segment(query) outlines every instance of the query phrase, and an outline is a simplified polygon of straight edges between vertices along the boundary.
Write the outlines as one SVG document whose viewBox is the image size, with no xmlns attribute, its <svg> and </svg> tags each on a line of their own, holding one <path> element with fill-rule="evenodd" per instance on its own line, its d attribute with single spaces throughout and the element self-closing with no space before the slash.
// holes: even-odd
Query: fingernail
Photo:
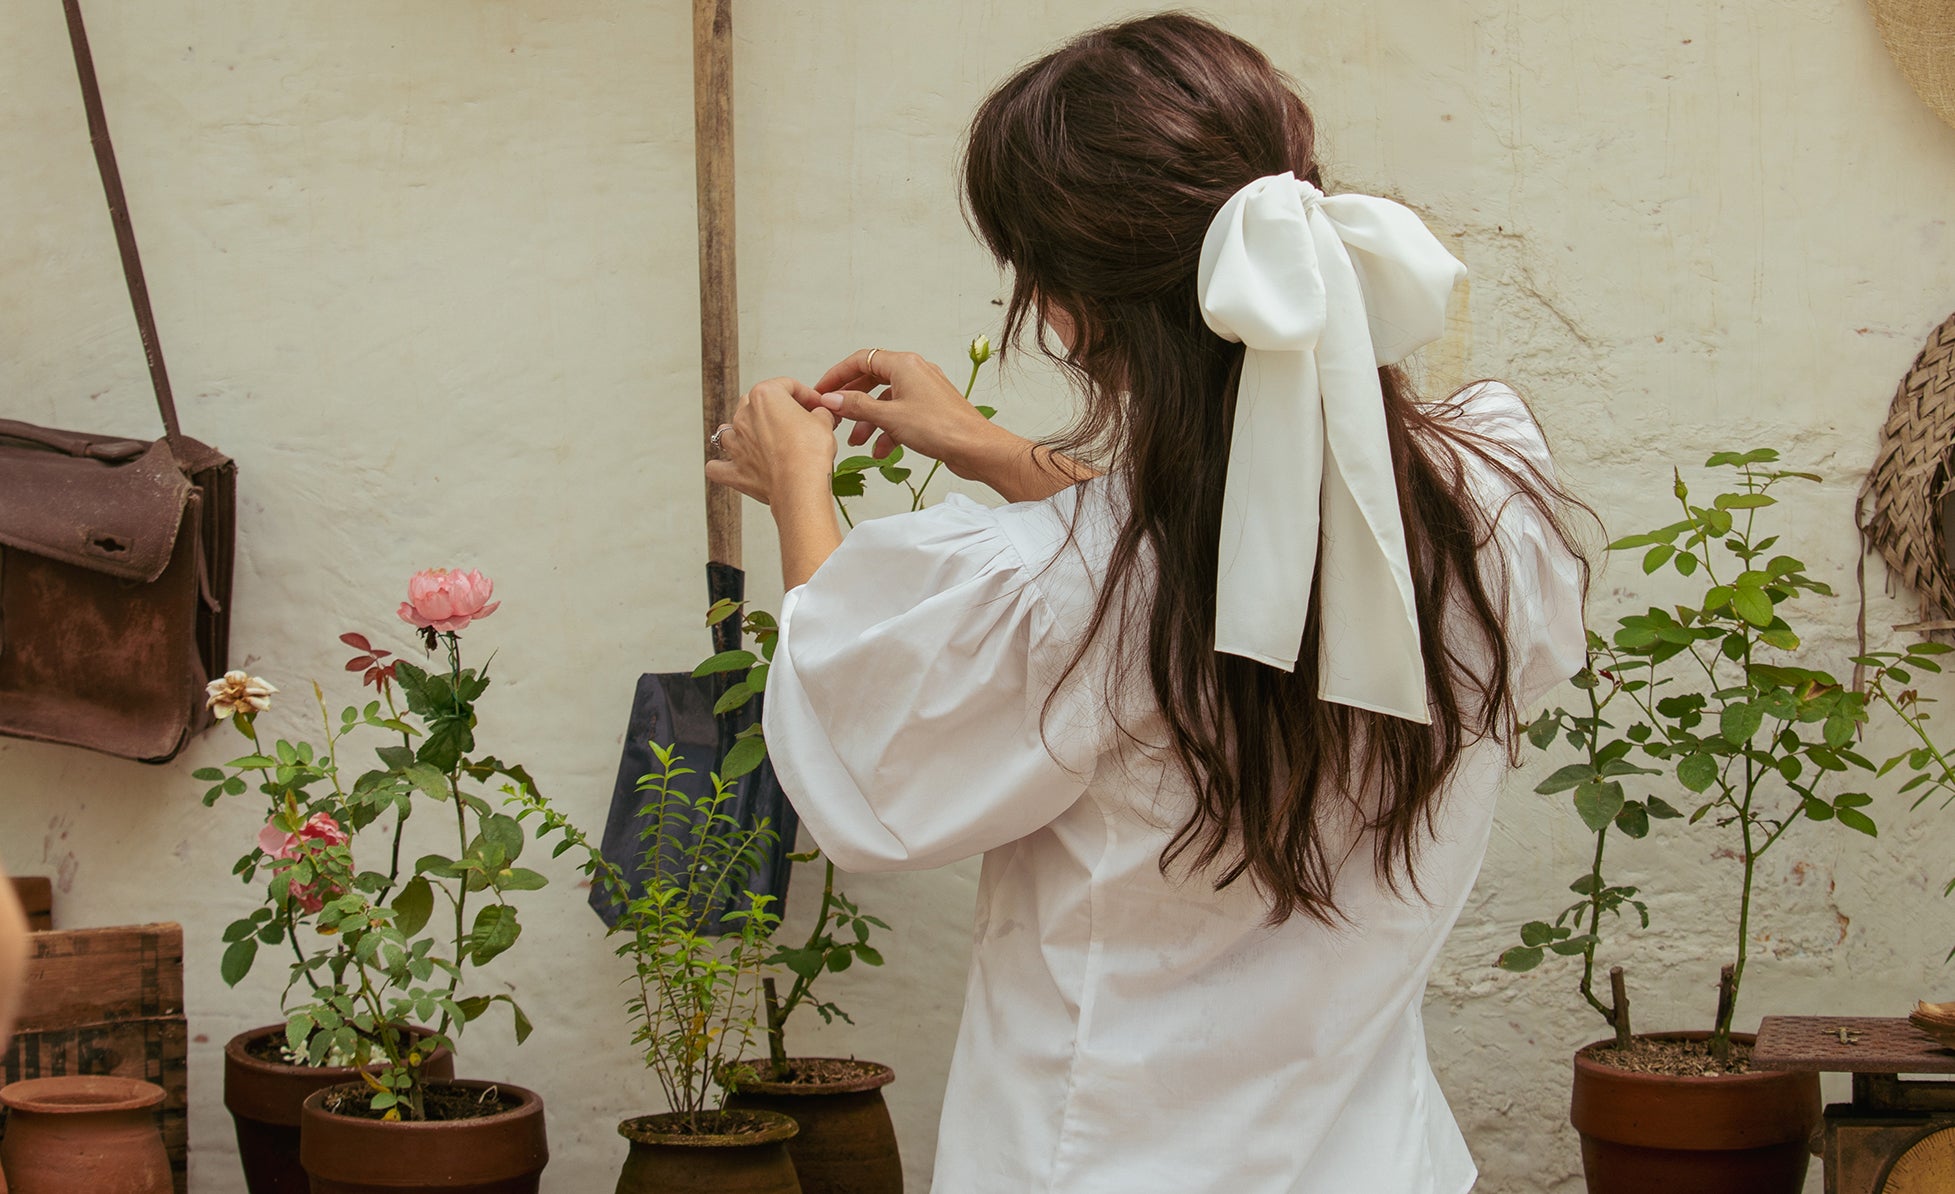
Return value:
<svg viewBox="0 0 1955 1194">
<path fill-rule="evenodd" d="M 844 405 L 843 395 L 839 393 L 823 393 L 819 395 L 819 400 L 824 407 L 832 411 L 839 411 Z"/>
</svg>

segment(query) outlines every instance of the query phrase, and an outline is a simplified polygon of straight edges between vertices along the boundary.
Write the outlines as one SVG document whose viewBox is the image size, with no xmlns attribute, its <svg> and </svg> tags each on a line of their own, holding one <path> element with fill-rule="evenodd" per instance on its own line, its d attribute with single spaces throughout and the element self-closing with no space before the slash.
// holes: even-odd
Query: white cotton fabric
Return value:
<svg viewBox="0 0 1955 1194">
<path fill-rule="evenodd" d="M 1106 691 L 1108 665 L 1143 648 L 1144 636 L 1108 632 L 1040 724 L 1047 697 L 1085 627 L 1112 546 L 1114 489 L 1097 480 L 1043 502 L 988 509 L 963 499 L 858 526 L 808 584 L 787 594 L 764 720 L 774 767 L 813 838 L 845 871 L 920 869 L 983 853 L 966 1006 L 943 1106 L 932 1194 L 1462 1194 L 1476 1170 L 1427 1061 L 1420 1008 L 1427 975 L 1472 886 L 1485 849 L 1506 753 L 1495 741 L 1471 746 L 1437 809 L 1436 832 L 1418 871 L 1425 899 L 1396 897 L 1373 874 L 1369 846 L 1347 815 L 1323 826 L 1342 866 L 1335 895 L 1352 924 L 1337 930 L 1300 917 L 1273 929 L 1253 888 L 1163 877 L 1157 859 L 1190 807 L 1189 787 L 1155 746 L 1160 727 L 1145 672 Z M 1485 557 L 1496 601 L 1504 594 L 1518 696 L 1531 702 L 1583 663 L 1578 565 L 1510 488 L 1481 466 L 1472 475 L 1493 526 Z M 1545 471 L 1548 457 L 1531 418 L 1509 390 L 1485 385 L 1463 402 L 1457 416 Z M 1141 743 L 1121 734 L 1105 712 L 1109 696 Z"/>
<path fill-rule="evenodd" d="M 1321 699 L 1428 724 L 1427 689 L 1413 589 L 1377 372 L 1442 336 L 1449 294 L 1467 272 L 1411 210 L 1390 200 L 1358 194 L 1330 196 L 1288 172 L 1255 180 L 1221 207 L 1206 232 L 1197 275 L 1199 303 L 1209 329 L 1244 348 L 1226 478 L 1218 559 L 1215 649 L 1293 672 L 1304 633 L 1313 581 L 1320 587 L 1325 634 L 1321 636 L 1317 692 Z"/>
</svg>

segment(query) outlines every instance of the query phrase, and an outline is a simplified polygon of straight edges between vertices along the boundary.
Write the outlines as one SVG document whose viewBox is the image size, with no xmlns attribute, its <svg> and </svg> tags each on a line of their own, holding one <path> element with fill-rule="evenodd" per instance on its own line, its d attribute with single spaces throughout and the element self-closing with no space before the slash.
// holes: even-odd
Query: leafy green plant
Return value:
<svg viewBox="0 0 1955 1194">
<path fill-rule="evenodd" d="M 783 968 L 793 976 L 783 997 L 773 976 L 763 982 L 770 1064 L 776 1076 L 789 1076 L 792 1069 L 784 1041 L 788 1020 L 801 1006 L 811 1007 L 826 1023 L 854 1021 L 836 1002 L 818 997 L 814 986 L 823 975 L 842 972 L 858 961 L 871 966 L 883 965 L 882 955 L 870 942 L 875 929 L 889 930 L 887 922 L 865 912 L 838 888 L 836 866 L 815 851 L 789 856 L 795 862 L 824 862 L 822 897 L 810 935 L 798 946 L 779 948 L 766 959 L 768 965 Z M 716 714 L 730 714 L 742 708 L 765 689 L 779 634 L 777 619 L 762 610 L 742 613 L 740 604 L 724 600 L 708 611 L 709 626 L 739 614 L 743 633 L 754 641 L 755 650 L 739 648 L 715 654 L 695 669 L 695 676 L 726 674 L 734 677 L 714 708 Z M 912 512 L 921 510 L 942 462 L 934 462 L 920 483 L 911 484 L 912 470 L 902 465 L 903 449 L 899 446 L 882 459 L 866 455 L 846 457 L 836 464 L 830 486 L 844 521 L 853 526 L 844 498 L 865 496 L 865 476 L 873 470 L 888 484 L 906 486 Z M 721 769 L 729 780 L 750 772 L 766 757 L 763 729 L 758 723 L 740 732 Z M 970 374 L 963 395 L 969 401 L 982 367 L 993 355 L 988 337 L 978 336 L 969 345 Z M 986 420 L 996 417 L 996 408 L 980 405 L 975 408 Z"/>
<path fill-rule="evenodd" d="M 1777 469 L 1774 449 L 1714 453 L 1704 465 L 1730 477 L 1707 505 L 1694 504 L 1680 473 L 1673 478 L 1680 519 L 1609 544 L 1612 552 L 1640 551 L 1645 574 L 1668 570 L 1702 587 L 1694 601 L 1622 617 L 1608 641 L 1591 634 L 1589 665 L 1573 681 L 1586 695 L 1587 711 L 1551 710 L 1525 727 L 1530 743 L 1543 750 L 1562 740 L 1584 755 L 1551 774 L 1536 790 L 1546 794 L 1566 792 L 1595 843 L 1590 870 L 1569 886 L 1578 899 L 1551 921 L 1529 921 L 1498 963 L 1507 970 L 1530 970 L 1550 954 L 1583 958 L 1581 994 L 1626 1042 L 1630 1015 L 1619 972 L 1613 974 L 1614 998 L 1606 1005 L 1593 990 L 1595 958 L 1604 925 L 1617 923 L 1628 906 L 1647 927 L 1649 910 L 1636 888 L 1608 882 L 1603 866 L 1611 832 L 1642 839 L 1654 820 L 1681 818 L 1725 836 L 1739 864 L 1731 961 L 1722 968 L 1710 1050 L 1720 1061 L 1729 1057 L 1732 1024 L 1750 956 L 1757 865 L 1796 825 L 1829 824 L 1873 836 L 1872 796 L 1847 780 L 1859 775 L 1884 776 L 1902 766 L 1920 772 L 1907 788 L 1942 786 L 1955 794 L 1954 774 L 1928 734 L 1919 694 L 1903 688 L 1913 670 L 1938 671 L 1934 658 L 1950 649 L 1934 642 L 1856 657 L 1866 687 L 1849 690 L 1830 673 L 1808 665 L 1804 639 L 1787 618 L 1795 601 L 1834 598 L 1797 558 L 1772 552 L 1780 537 L 1758 525 L 1761 512 L 1778 504 L 1773 491 L 1789 481 L 1819 481 L 1813 474 Z M 1856 749 L 1870 716 L 1870 701 L 1900 721 L 1922 744 L 1877 766 Z M 1687 817 L 1651 788 L 1658 785 L 1690 808 Z"/>
<path fill-rule="evenodd" d="M 445 656 L 445 667 L 426 671 L 352 633 L 341 638 L 360 654 L 347 665 L 377 689 L 381 699 L 343 708 L 335 719 L 316 683 L 324 743 L 262 738 L 255 720 L 270 707 L 271 686 L 237 672 L 211 685 L 211 702 L 252 744 L 252 753 L 194 774 L 208 785 L 205 804 L 255 789 L 266 800 L 267 816 L 253 849 L 239 859 L 233 874 L 262 891 L 262 906 L 225 929 L 221 977 L 234 986 L 251 971 L 261 947 L 289 946 L 293 957 L 284 994 L 287 1054 L 300 1063 L 358 1066 L 372 1091 L 371 1108 L 389 1119 L 421 1120 L 426 1114 L 423 1057 L 500 1001 L 511 1006 L 518 1043 L 527 1038 L 532 1024 L 510 995 L 466 994 L 466 980 L 512 947 L 523 930 L 510 896 L 546 886 L 544 875 L 518 865 L 526 839 L 520 824 L 491 805 L 479 790 L 487 783 L 540 802 L 526 769 L 475 752 L 476 705 L 491 684 L 487 670 L 463 666 L 459 630 L 495 610 L 481 575 L 435 571 L 417 575 L 400 616 L 420 626 L 425 644 Z M 455 852 L 403 859 L 404 831 L 417 807 L 453 821 Z M 354 857 L 358 836 L 378 823 L 393 829 L 383 864 L 362 868 Z M 343 760 L 349 738 L 370 733 L 382 737 L 374 767 L 355 773 Z M 416 616 L 416 604 L 433 593 L 447 630 Z M 414 1025 L 432 1028 L 432 1036 L 416 1038 Z"/>
<path fill-rule="evenodd" d="M 515 794 L 518 821 L 536 817 L 538 839 L 560 834 L 553 856 L 580 849 L 583 872 L 609 889 L 623 910 L 611 933 L 625 937 L 616 952 L 632 962 L 632 992 L 625 1005 L 633 1021 L 633 1039 L 659 1083 L 672 1111 L 684 1117 L 686 1131 L 709 1134 L 718 1102 L 712 1093 L 729 1085 L 733 1066 L 748 1052 L 760 1022 L 759 979 L 779 917 L 770 909 L 774 897 L 753 894 L 750 887 L 776 832 L 767 822 L 746 826 L 731 811 L 733 793 L 724 777 L 712 776 L 712 791 L 694 798 L 673 785 L 693 771 L 677 763 L 676 749 L 652 744 L 656 769 L 639 780 L 649 816 L 640 835 L 647 881 L 634 892 L 623 875 L 574 824 L 548 804 L 527 793 Z M 718 920 L 732 931 L 706 932 L 721 908 Z"/>
</svg>

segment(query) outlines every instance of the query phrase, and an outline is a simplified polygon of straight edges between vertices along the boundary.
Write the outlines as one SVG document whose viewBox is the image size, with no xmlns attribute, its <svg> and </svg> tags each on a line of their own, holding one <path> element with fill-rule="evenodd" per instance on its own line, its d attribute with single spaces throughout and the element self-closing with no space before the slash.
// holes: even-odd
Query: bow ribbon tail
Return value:
<svg viewBox="0 0 1955 1194">
<path fill-rule="evenodd" d="M 1320 406 L 1327 448 L 1323 470 L 1320 578 L 1322 618 L 1319 695 L 1325 699 L 1429 725 L 1430 714 L 1419 623 L 1376 356 L 1370 332 L 1362 320 L 1331 319 L 1314 353 L 1321 386 Z M 1321 265 L 1327 305 L 1335 312 L 1364 311 L 1366 295 L 1337 228 L 1322 211 L 1311 211 L 1308 218 Z"/>
<path fill-rule="evenodd" d="M 1317 363 L 1311 352 L 1246 349 L 1241 370 L 1222 515 L 1217 574 L 1216 650 L 1293 672 L 1306 627 L 1317 552 L 1298 549 L 1298 543 L 1316 544 L 1319 534 L 1319 500 L 1325 472 L 1325 421 L 1316 377 Z M 1291 517 L 1271 517 L 1275 511 L 1291 511 Z M 1287 644 L 1287 655 L 1277 655 L 1278 644 Z"/>
</svg>

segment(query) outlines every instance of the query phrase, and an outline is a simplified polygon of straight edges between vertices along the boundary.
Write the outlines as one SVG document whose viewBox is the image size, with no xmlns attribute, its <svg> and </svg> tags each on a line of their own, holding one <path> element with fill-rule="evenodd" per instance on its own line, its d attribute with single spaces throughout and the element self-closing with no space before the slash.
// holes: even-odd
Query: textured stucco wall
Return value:
<svg viewBox="0 0 1955 1194">
<path fill-rule="evenodd" d="M 491 572 L 506 606 L 473 640 L 500 651 L 482 737 L 593 826 L 601 818 L 634 675 L 702 654 L 688 6 L 595 0 L 92 1 L 95 46 L 187 428 L 234 453 L 243 469 L 235 657 L 291 692 L 342 679 L 337 633 L 356 628 L 405 644 L 389 613 L 413 567 L 457 561 Z M 1859 0 L 1581 5 L 1489 0 L 1336 4 L 1238 0 L 1213 11 L 1301 77 L 1317 109 L 1334 180 L 1418 203 L 1474 270 L 1453 334 L 1430 360 L 1434 380 L 1503 374 L 1532 396 L 1572 481 L 1620 528 L 1661 516 L 1667 465 L 1727 444 L 1773 443 L 1828 479 L 1795 502 L 1790 537 L 1823 577 L 1852 592 L 1850 500 L 1896 377 L 1955 300 L 1955 142 L 1892 69 Z M 952 164 L 963 122 L 987 86 L 1028 55 L 1129 5 L 736 1 L 741 278 L 746 375 L 809 374 L 869 342 L 956 356 L 969 334 L 994 327 L 998 282 L 955 213 Z M 0 862 L 59 876 L 59 916 L 70 926 L 175 916 L 188 928 L 196 1190 L 241 1190 L 218 1087 L 221 1041 L 276 1014 L 273 974 L 227 991 L 216 978 L 219 928 L 247 903 L 226 868 L 256 826 L 247 803 L 203 810 L 186 773 L 233 751 L 226 733 L 161 771 L 41 746 L 0 742 Z M 148 433 L 154 422 L 86 142 L 58 11 L 52 0 L 0 0 L 0 413 L 37 422 Z M 1492 1191 L 1572 1191 L 1580 1178 L 1565 1114 L 1566 1055 L 1600 1030 L 1570 999 L 1570 971 L 1507 977 L 1488 968 L 1520 919 L 1557 906 L 1586 846 L 1574 817 L 1516 779 L 1483 879 L 1432 984 L 1433 1053 Z M 1743 1019 L 1775 1009 L 1893 1013 L 1945 986 L 1955 910 L 1934 894 L 1955 865 L 1938 820 L 1887 801 L 1878 844 L 1823 830 L 1790 839 L 1767 868 L 1759 954 Z M 520 1051 L 492 1024 L 465 1037 L 466 1070 L 537 1086 L 550 1100 L 554 1191 L 605 1188 L 622 1152 L 611 1124 L 656 1098 L 628 1050 L 613 960 L 563 867 L 559 885 L 530 900 L 530 933 L 497 970 L 540 1023 Z M 897 924 L 885 968 L 833 980 L 860 1027 L 800 1026 L 801 1051 L 861 1052 L 897 1066 L 894 1106 L 915 1188 L 922 1189 L 961 993 L 975 865 L 850 882 L 850 892 Z M 1669 831 L 1619 858 L 1651 894 L 1658 925 L 1626 949 L 1645 1027 L 1703 1023 L 1735 867 L 1703 839 Z M 988 381 L 1008 424 L 1037 433 L 1063 416 L 1063 393 L 1043 373 Z M 1597 579 L 1597 621 L 1656 595 L 1633 566 Z M 749 519 L 751 586 L 763 604 L 779 591 L 765 519 Z M 1847 647 L 1851 609 L 1819 608 L 1816 644 Z M 1873 626 L 1905 620 L 1906 606 L 1881 596 L 1875 567 Z"/>
</svg>

